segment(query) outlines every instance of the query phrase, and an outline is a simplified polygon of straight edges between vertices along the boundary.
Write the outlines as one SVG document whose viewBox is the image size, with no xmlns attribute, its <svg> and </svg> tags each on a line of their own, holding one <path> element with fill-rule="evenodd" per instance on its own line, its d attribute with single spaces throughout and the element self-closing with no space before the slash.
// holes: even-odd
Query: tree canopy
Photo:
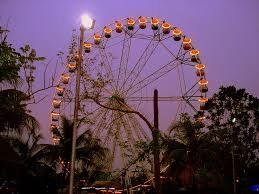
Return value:
<svg viewBox="0 0 259 194">
<path fill-rule="evenodd" d="M 232 144 L 234 145 L 236 154 L 236 159 L 240 160 L 240 165 L 243 165 L 243 169 L 244 168 L 248 167 L 257 162 L 258 158 L 258 149 L 259 147 L 258 140 L 259 124 L 258 126 L 259 112 L 259 99 L 251 95 L 244 89 L 238 89 L 233 86 L 226 87 L 223 86 L 219 88 L 219 92 L 214 94 L 209 100 L 207 104 L 208 110 L 208 126 L 209 134 L 211 141 L 220 143 L 226 150 L 229 150 Z"/>
</svg>

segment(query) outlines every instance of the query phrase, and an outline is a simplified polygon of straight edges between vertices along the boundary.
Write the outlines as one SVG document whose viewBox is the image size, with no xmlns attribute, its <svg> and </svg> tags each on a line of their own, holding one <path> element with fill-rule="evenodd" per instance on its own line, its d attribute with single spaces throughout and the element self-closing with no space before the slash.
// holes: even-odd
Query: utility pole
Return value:
<svg viewBox="0 0 259 194">
<path fill-rule="evenodd" d="M 160 194 L 160 151 L 159 138 L 159 134 L 158 109 L 158 91 L 156 88 L 154 91 L 154 127 L 152 131 L 152 132 L 154 147 L 153 153 L 154 157 L 154 165 L 155 177 L 154 175 L 155 182 L 155 186 L 156 194 Z"/>
</svg>

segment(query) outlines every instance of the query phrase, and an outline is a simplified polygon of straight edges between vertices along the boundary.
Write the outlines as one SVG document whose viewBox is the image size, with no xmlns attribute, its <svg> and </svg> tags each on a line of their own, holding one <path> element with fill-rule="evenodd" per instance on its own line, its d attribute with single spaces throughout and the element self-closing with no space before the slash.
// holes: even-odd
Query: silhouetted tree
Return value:
<svg viewBox="0 0 259 194">
<path fill-rule="evenodd" d="M 220 145 L 219 153 L 221 153 L 221 160 L 216 162 L 225 161 L 221 169 L 221 174 L 230 175 L 232 167 L 231 162 L 226 161 L 231 161 L 230 154 L 233 150 L 234 157 L 232 158 L 235 162 L 235 168 L 236 176 L 246 179 L 247 175 L 247 169 L 254 165 L 258 160 L 258 149 L 259 145 L 257 141 L 259 129 L 258 121 L 259 115 L 259 99 L 251 95 L 244 89 L 238 89 L 233 86 L 226 87 L 222 86 L 219 90 L 219 92 L 213 95 L 209 100 L 207 104 L 208 110 L 208 137 L 212 143 L 216 143 Z"/>
<path fill-rule="evenodd" d="M 100 140 L 93 137 L 91 131 L 86 129 L 82 134 L 78 135 L 76 143 L 76 159 L 77 159 L 76 163 L 77 177 L 81 177 L 83 179 L 87 181 L 94 179 L 94 176 L 97 176 L 98 172 L 101 171 L 100 167 L 101 167 L 98 163 L 102 163 L 108 153 L 108 149 L 102 146 Z M 63 178 L 63 182 L 65 185 L 67 176 L 69 172 L 70 163 L 71 155 L 72 139 L 73 125 L 72 121 L 63 116 L 62 118 L 61 127 L 53 129 L 53 132 L 60 140 L 59 144 L 55 145 L 51 148 L 54 157 L 56 157 L 56 160 L 59 161 L 62 167 Z M 80 174 L 84 174 L 84 177 L 80 176 Z"/>
</svg>

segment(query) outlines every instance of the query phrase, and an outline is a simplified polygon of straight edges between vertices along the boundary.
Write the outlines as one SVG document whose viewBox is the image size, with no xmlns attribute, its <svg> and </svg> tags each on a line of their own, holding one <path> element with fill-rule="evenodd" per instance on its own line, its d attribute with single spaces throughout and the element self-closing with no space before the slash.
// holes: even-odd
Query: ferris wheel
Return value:
<svg viewBox="0 0 259 194">
<path fill-rule="evenodd" d="M 120 158 L 120 163 L 124 166 L 128 165 L 127 156 L 130 152 L 134 152 L 134 144 L 139 140 L 150 141 L 149 131 L 145 123 L 136 115 L 128 112 L 137 111 L 147 118 L 152 124 L 152 95 L 155 88 L 159 89 L 159 101 L 164 102 L 166 111 L 161 116 L 173 113 L 171 119 L 175 118 L 181 112 L 191 112 L 198 115 L 197 119 L 201 120 L 205 119 L 204 113 L 205 105 L 208 100 L 206 93 L 208 90 L 208 81 L 205 76 L 205 65 L 201 62 L 200 51 L 194 47 L 192 39 L 183 33 L 181 29 L 163 20 L 153 17 L 147 17 L 141 16 L 137 17 L 126 18 L 118 20 L 93 33 L 91 37 L 85 40 L 84 45 L 85 50 L 81 79 L 80 116 L 81 118 L 85 117 L 89 120 L 88 127 L 92 130 L 94 135 L 102 140 L 111 150 L 111 168 L 115 158 Z M 73 108 L 76 62 L 76 55 L 74 60 L 69 61 L 60 79 L 54 95 L 53 104 L 53 109 L 51 113 L 51 128 L 57 128 L 60 124 L 60 115 L 63 114 L 73 116 Z M 59 140 L 57 136 L 53 132 L 53 142 L 56 144 Z"/>
</svg>

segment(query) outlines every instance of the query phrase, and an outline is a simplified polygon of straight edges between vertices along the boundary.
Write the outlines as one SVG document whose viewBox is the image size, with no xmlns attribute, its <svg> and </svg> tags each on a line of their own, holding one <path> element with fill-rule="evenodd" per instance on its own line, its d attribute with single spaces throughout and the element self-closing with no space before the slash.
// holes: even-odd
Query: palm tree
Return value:
<svg viewBox="0 0 259 194">
<path fill-rule="evenodd" d="M 76 146 L 76 156 L 77 162 L 76 160 L 77 173 L 84 173 L 84 176 L 91 174 L 90 170 L 93 171 L 99 170 L 100 166 L 96 164 L 101 162 L 105 157 L 108 152 L 108 149 L 102 146 L 99 139 L 94 138 L 90 130 L 86 130 L 77 137 Z M 59 144 L 53 146 L 53 153 L 56 157 L 56 160 L 59 160 L 62 165 L 63 180 L 63 184 L 67 183 L 66 182 L 66 178 L 69 172 L 69 166 L 71 158 L 72 136 L 73 126 L 73 122 L 68 119 L 64 116 L 62 116 L 62 124 L 60 128 L 54 128 L 53 133 L 60 139 Z M 89 180 L 94 177 L 83 177 Z M 93 176 L 97 174 L 92 174 Z"/>
<path fill-rule="evenodd" d="M 37 134 L 36 137 L 33 137 L 29 134 L 24 137 L 25 135 L 15 134 L 13 133 L 14 134 L 4 137 L 3 135 L 2 137 L 13 149 L 20 157 L 21 160 L 23 164 L 29 171 L 27 171 L 30 175 L 35 175 L 35 169 L 36 171 L 39 166 L 47 165 L 51 165 L 49 161 L 49 156 L 45 153 L 48 153 L 48 144 L 39 144 L 39 140 L 43 139 L 42 138 L 41 134 Z"/>
<path fill-rule="evenodd" d="M 26 94 L 21 91 L 14 89 L 8 89 L 0 91 L 0 133 L 10 133 L 15 132 L 22 133 L 26 131 L 28 131 L 31 135 L 35 136 L 36 132 L 39 128 L 39 124 L 35 118 L 29 114 L 30 112 L 31 111 L 27 110 L 27 106 L 26 102 L 30 99 L 29 98 Z"/>
<path fill-rule="evenodd" d="M 172 124 L 170 130 L 170 136 L 166 136 L 163 140 L 165 150 L 162 162 L 170 166 L 172 171 L 170 172 L 173 176 L 178 178 L 182 186 L 188 187 L 192 188 L 197 187 L 198 184 L 202 184 L 202 187 L 210 187 L 210 188 L 219 186 L 222 182 L 222 176 L 218 173 L 221 171 L 220 168 L 225 165 L 220 164 L 222 155 L 222 152 L 219 152 L 220 148 L 220 145 L 211 142 L 207 133 L 201 131 L 203 124 L 199 122 L 193 121 L 187 113 L 181 114 L 180 120 L 176 123 Z M 219 161 L 216 164 L 215 161 Z"/>
<path fill-rule="evenodd" d="M 190 117 L 187 113 L 183 113 L 180 117 L 180 119 L 177 123 L 173 123 L 170 127 L 170 131 L 169 136 L 164 138 L 165 150 L 162 162 L 166 164 L 173 165 L 176 169 L 173 176 L 179 176 L 180 181 L 183 186 L 188 187 L 193 187 L 196 167 L 196 164 L 199 162 L 195 159 L 197 158 L 197 153 L 201 151 L 198 149 L 198 145 L 199 137 L 202 135 L 201 130 L 201 123 L 193 122 Z"/>
<path fill-rule="evenodd" d="M 13 167 L 16 169 L 16 166 L 19 166 L 19 177 L 16 177 L 17 181 L 20 182 L 20 187 L 21 185 L 20 191 L 26 193 L 31 192 L 35 192 L 35 187 L 40 187 L 35 185 L 37 179 L 39 184 L 41 181 L 43 171 L 48 173 L 44 173 L 53 177 L 55 174 L 55 166 L 50 156 L 49 152 L 50 148 L 48 144 L 39 144 L 39 140 L 43 137 L 38 133 L 33 135 L 33 136 L 29 133 L 25 134 L 21 134 L 16 132 L 12 132 L 5 136 L 1 135 L 1 141 L 6 142 L 11 149 L 19 156 Z"/>
</svg>

